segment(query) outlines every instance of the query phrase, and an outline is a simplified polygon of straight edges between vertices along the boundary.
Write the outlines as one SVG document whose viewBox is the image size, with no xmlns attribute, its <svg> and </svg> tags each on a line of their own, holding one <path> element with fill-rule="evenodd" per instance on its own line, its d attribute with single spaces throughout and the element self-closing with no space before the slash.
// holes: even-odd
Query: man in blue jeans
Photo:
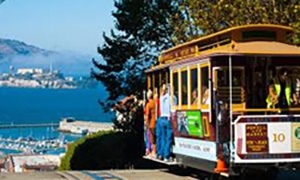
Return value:
<svg viewBox="0 0 300 180">
<path fill-rule="evenodd" d="M 172 123 L 171 125 L 170 112 L 171 108 L 170 103 L 170 97 L 167 86 L 164 83 L 162 87 L 162 92 L 160 98 L 160 112 L 161 114 L 157 122 L 156 128 L 157 142 L 157 157 L 160 159 L 164 158 L 164 161 L 169 161 L 170 157 L 170 152 L 172 144 L 173 138 Z"/>
</svg>

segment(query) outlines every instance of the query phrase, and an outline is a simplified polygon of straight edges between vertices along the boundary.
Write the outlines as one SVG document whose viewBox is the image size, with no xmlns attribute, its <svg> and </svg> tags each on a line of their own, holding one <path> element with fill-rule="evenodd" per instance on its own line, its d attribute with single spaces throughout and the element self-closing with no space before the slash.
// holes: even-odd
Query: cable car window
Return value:
<svg viewBox="0 0 300 180">
<path fill-rule="evenodd" d="M 256 39 L 270 39 L 275 40 L 277 39 L 277 35 L 275 31 L 267 31 L 257 30 L 253 30 L 251 31 L 243 31 L 242 34 L 242 38 L 245 39 L 251 39 L 249 38 Z"/>
<path fill-rule="evenodd" d="M 153 82 L 152 77 L 152 73 L 148 73 L 150 74 L 147 74 L 147 89 L 152 89 L 152 80 Z"/>
<path fill-rule="evenodd" d="M 232 71 L 232 85 L 233 89 L 232 90 L 233 96 L 232 101 L 233 99 L 233 103 L 240 103 L 244 102 L 246 97 L 245 98 L 244 83 L 244 70 L 241 68 L 234 68 Z M 220 98 L 225 101 L 229 101 L 230 92 L 229 83 L 230 85 L 229 78 L 229 69 L 227 68 L 222 68 L 217 70 L 217 90 Z"/>
<path fill-rule="evenodd" d="M 242 79 L 243 75 L 243 71 L 239 69 L 233 69 L 233 77 L 232 86 L 243 86 L 243 82 Z"/>
<path fill-rule="evenodd" d="M 171 83 L 169 81 L 169 71 L 167 71 L 169 70 L 165 71 L 164 76 L 165 74 L 165 80 L 167 84 Z"/>
<path fill-rule="evenodd" d="M 173 97 L 175 97 L 171 99 L 178 99 L 178 73 L 176 72 L 174 73 L 173 74 L 173 85 L 172 83 L 173 89 Z M 177 104 L 177 102 L 173 102 L 175 103 L 176 106 Z"/>
<path fill-rule="evenodd" d="M 187 79 L 187 70 L 185 70 L 181 72 L 181 95 L 182 105 L 187 105 L 187 99 L 188 101 L 187 97 L 188 93 L 187 84 L 188 86 Z"/>
<path fill-rule="evenodd" d="M 165 71 L 161 71 L 159 74 L 160 84 L 159 82 L 160 85 L 164 84 L 168 84 L 166 75 Z"/>
<path fill-rule="evenodd" d="M 151 78 L 151 87 L 154 93 L 155 85 L 155 75 L 156 74 L 152 73 Z"/>
<path fill-rule="evenodd" d="M 208 67 L 204 67 L 202 68 L 201 69 L 201 83 L 202 81 L 201 88 L 202 88 L 201 91 L 201 103 L 204 104 L 209 104 L 209 98 L 210 100 L 209 95 L 209 74 Z"/>
<path fill-rule="evenodd" d="M 286 69 L 288 72 L 288 78 L 291 83 L 292 92 L 295 94 L 291 97 L 294 101 L 298 101 L 297 102 L 295 106 L 295 102 L 294 102 L 293 106 L 295 107 L 299 107 L 300 99 L 300 67 L 295 66 L 291 67 L 285 66 L 279 66 L 277 67 L 276 68 L 276 74 L 279 74 L 279 71 L 282 69 Z M 272 77 L 275 78 L 275 77 L 276 76 Z"/>
<path fill-rule="evenodd" d="M 159 81 L 159 73 L 155 73 L 154 78 L 155 78 L 154 81 L 154 89 L 157 89 L 158 92 L 160 92 L 160 87 L 161 85 Z"/>
<path fill-rule="evenodd" d="M 191 77 L 190 75 L 191 79 L 191 104 L 193 105 L 197 105 L 199 100 L 198 89 L 198 69 L 196 68 L 192 69 L 191 70 Z"/>
</svg>

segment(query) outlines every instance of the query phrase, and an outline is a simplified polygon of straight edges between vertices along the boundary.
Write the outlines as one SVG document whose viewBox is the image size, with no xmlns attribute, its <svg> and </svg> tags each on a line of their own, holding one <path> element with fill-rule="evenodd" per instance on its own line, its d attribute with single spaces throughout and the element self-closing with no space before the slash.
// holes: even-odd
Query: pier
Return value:
<svg viewBox="0 0 300 180">
<path fill-rule="evenodd" d="M 70 118 L 65 118 L 60 122 L 59 126 L 58 131 L 72 133 L 79 134 L 83 134 L 94 133 L 100 131 L 106 131 L 113 130 L 113 123 L 95 122 L 87 121 L 83 121 L 77 120 Z"/>
<path fill-rule="evenodd" d="M 18 128 L 31 128 L 46 127 L 58 127 L 59 125 L 59 123 L 41 123 L 37 124 L 10 124 L 0 125 L 0 129 Z"/>
</svg>

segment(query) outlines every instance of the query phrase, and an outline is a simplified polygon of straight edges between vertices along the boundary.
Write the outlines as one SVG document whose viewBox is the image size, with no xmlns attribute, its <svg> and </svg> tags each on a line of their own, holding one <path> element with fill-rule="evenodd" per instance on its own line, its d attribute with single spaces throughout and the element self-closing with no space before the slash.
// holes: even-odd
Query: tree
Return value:
<svg viewBox="0 0 300 180">
<path fill-rule="evenodd" d="M 178 17 L 185 17 L 183 18 L 177 18 L 177 22 L 172 21 L 174 27 L 177 24 L 182 24 L 181 29 L 174 32 L 176 33 L 173 35 L 179 39 L 175 42 L 178 43 L 222 30 L 231 27 L 240 25 L 261 23 L 278 24 L 294 27 L 296 32 L 292 42 L 299 45 L 300 41 L 300 21 L 299 23 L 300 15 L 300 1 L 296 0 L 245 0 L 214 0 L 210 1 L 202 0 L 180 0 L 182 1 L 179 5 L 181 9 L 187 9 L 179 14 Z M 193 34 L 189 33 L 191 28 L 195 29 Z M 181 37 L 183 33 L 186 36 Z"/>
<path fill-rule="evenodd" d="M 104 102 L 100 102 L 103 107 L 107 110 L 120 98 L 131 94 L 140 94 L 144 88 L 145 80 L 144 70 L 154 64 L 160 51 L 172 45 L 171 40 L 172 28 L 168 22 L 173 13 L 174 9 L 170 1 L 164 0 L 115 0 L 116 11 L 112 13 L 116 21 L 115 25 L 116 29 L 111 30 L 110 37 L 104 33 L 103 36 L 105 41 L 104 44 L 98 47 L 98 53 L 103 57 L 104 61 L 102 62 L 92 59 L 96 69 L 92 69 L 92 76 L 103 83 L 109 93 L 108 99 Z"/>
<path fill-rule="evenodd" d="M 292 40 L 294 44 L 300 44 L 300 12 L 300 1 L 296 0 L 218 0 L 150 0 L 115 0 L 116 11 L 112 13 L 116 20 L 115 29 L 111 31 L 110 35 L 104 34 L 105 43 L 98 48 L 98 53 L 104 58 L 103 62 L 93 60 L 95 67 L 92 71 L 92 76 L 103 83 L 109 93 L 108 99 L 100 104 L 108 110 L 119 98 L 133 94 L 140 94 L 144 88 L 145 80 L 144 70 L 155 64 L 159 52 L 171 46 L 234 26 L 259 23 L 265 23 L 286 25 L 295 28 L 296 32 Z"/>
</svg>

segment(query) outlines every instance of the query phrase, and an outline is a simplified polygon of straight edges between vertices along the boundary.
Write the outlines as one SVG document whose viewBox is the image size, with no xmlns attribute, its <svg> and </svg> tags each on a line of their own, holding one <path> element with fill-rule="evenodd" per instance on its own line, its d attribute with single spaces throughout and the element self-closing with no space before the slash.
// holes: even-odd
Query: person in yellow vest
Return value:
<svg viewBox="0 0 300 180">
<path fill-rule="evenodd" d="M 270 81 L 269 86 L 269 94 L 266 100 L 267 104 L 267 108 L 289 108 L 292 104 L 296 105 L 297 103 L 297 98 L 291 81 L 288 76 L 288 72 L 286 68 L 282 68 L 281 70 L 280 68 L 278 75 Z"/>
</svg>

